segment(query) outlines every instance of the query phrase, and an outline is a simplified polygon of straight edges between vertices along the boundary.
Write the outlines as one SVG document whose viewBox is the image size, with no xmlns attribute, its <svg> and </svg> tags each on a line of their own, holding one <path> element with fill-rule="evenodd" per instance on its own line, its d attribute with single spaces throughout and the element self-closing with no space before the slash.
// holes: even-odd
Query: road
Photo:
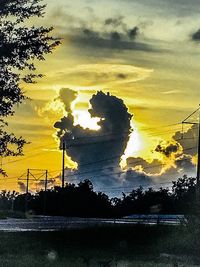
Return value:
<svg viewBox="0 0 200 267">
<path fill-rule="evenodd" d="M 55 231 L 73 229 L 80 229 L 97 226 L 116 225 L 132 225 L 141 224 L 154 225 L 158 224 L 167 225 L 179 225 L 183 220 L 185 216 L 179 215 L 171 215 L 173 216 L 167 215 L 162 216 L 152 215 L 134 215 L 128 218 L 118 219 L 110 219 L 88 218 L 71 218 L 61 217 L 39 216 L 35 216 L 30 218 L 24 219 L 17 219 L 9 218 L 4 220 L 0 220 L 0 231 L 9 232 L 17 232 L 38 231 Z"/>
</svg>

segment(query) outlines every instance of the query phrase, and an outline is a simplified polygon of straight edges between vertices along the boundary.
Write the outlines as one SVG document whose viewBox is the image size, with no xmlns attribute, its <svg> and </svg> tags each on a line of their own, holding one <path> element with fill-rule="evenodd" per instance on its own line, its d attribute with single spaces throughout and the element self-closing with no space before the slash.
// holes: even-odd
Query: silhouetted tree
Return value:
<svg viewBox="0 0 200 267">
<path fill-rule="evenodd" d="M 188 177 L 185 175 L 184 174 L 183 178 L 180 178 L 176 181 L 172 182 L 173 184 L 172 190 L 174 198 L 176 210 L 180 211 L 181 212 L 190 212 L 191 209 L 194 204 L 196 195 L 196 178 Z"/>
<path fill-rule="evenodd" d="M 195 179 L 184 176 L 173 183 L 172 192 L 167 188 L 160 188 L 159 190 L 155 190 L 152 188 L 145 190 L 141 187 L 132 190 L 132 192 L 127 195 L 123 193 L 123 197 L 121 198 L 116 197 L 111 199 L 104 192 L 95 192 L 93 189 L 93 184 L 88 180 L 84 180 L 77 185 L 68 183 L 64 188 L 57 186 L 51 189 L 46 192 L 42 191 L 34 195 L 29 194 L 29 201 L 28 205 L 29 209 L 34 211 L 37 214 L 43 214 L 44 210 L 44 198 L 46 201 L 46 206 L 45 215 L 55 215 L 83 217 L 114 217 L 118 218 L 129 215 L 136 214 L 191 214 L 195 215 L 195 210 L 193 209 L 196 186 Z M 14 206 L 16 210 L 24 211 L 26 194 L 23 194 L 16 197 Z M 9 194 L 2 192 L 0 199 L 9 198 Z"/>
<path fill-rule="evenodd" d="M 30 26 L 26 26 L 26 21 L 33 17 L 40 17 L 44 15 L 44 11 L 45 5 L 40 4 L 41 0 L 1 0 L 0 3 L 0 91 L 0 156 L 2 157 L 23 155 L 23 147 L 26 142 L 22 137 L 17 138 L 14 134 L 11 134 L 4 130 L 7 124 L 4 118 L 14 114 L 14 104 L 20 104 L 26 97 L 20 86 L 21 82 L 30 83 L 35 82 L 35 78 L 39 78 L 43 75 L 34 73 L 35 69 L 34 60 L 44 60 L 44 55 L 50 53 L 59 43 L 59 41 L 48 34 L 52 31 L 52 28 Z M 6 175 L 5 171 L 0 168 L 0 173 Z"/>
</svg>

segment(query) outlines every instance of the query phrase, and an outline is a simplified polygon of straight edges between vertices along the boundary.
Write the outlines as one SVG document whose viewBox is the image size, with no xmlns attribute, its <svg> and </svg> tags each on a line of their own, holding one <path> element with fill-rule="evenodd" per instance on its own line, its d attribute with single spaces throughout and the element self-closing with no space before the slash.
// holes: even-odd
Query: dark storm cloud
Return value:
<svg viewBox="0 0 200 267">
<path fill-rule="evenodd" d="M 140 185 L 148 187 L 154 185 L 159 181 L 171 181 L 180 177 L 184 174 L 192 175 L 195 170 L 195 165 L 192 156 L 184 152 L 184 147 L 182 150 L 182 145 L 177 139 L 167 142 L 161 142 L 156 146 L 155 151 L 170 159 L 170 163 L 164 163 L 155 159 L 151 162 L 148 162 L 142 158 L 131 157 L 127 159 L 126 167 L 122 170 L 119 165 L 121 157 L 125 151 L 131 130 L 130 122 L 132 117 L 122 100 L 109 94 L 106 94 L 100 91 L 93 95 L 90 101 L 90 108 L 88 111 L 92 117 L 97 117 L 101 119 L 98 123 L 100 130 L 96 131 L 88 129 L 84 129 L 79 125 L 74 125 L 74 118 L 70 111 L 67 117 L 63 117 L 60 121 L 56 122 L 54 126 L 57 130 L 57 135 L 60 139 L 60 149 L 64 141 L 66 145 L 66 153 L 70 156 L 73 161 L 77 162 L 78 166 L 78 170 L 65 169 L 66 180 L 73 183 L 85 179 L 90 179 L 97 190 L 101 188 L 108 188 L 112 186 L 120 187 L 136 187 Z M 184 135 L 191 136 L 191 129 Z M 176 133 L 177 138 L 179 133 Z"/>
<path fill-rule="evenodd" d="M 120 17 L 110 18 L 106 19 L 105 21 L 105 25 L 107 26 L 109 25 L 110 27 L 110 25 L 114 27 L 117 27 L 122 26 L 122 28 L 127 28 L 127 26 L 123 21 L 123 16 L 118 16 Z"/>
<path fill-rule="evenodd" d="M 83 33 L 86 37 L 91 38 L 99 38 L 99 36 L 98 32 L 93 31 L 89 29 L 83 29 Z"/>
<path fill-rule="evenodd" d="M 131 50 L 153 52 L 159 52 L 162 50 L 153 46 L 145 41 L 139 40 L 139 27 L 143 27 L 141 24 L 140 26 L 134 25 L 129 25 L 123 20 L 125 20 L 123 16 L 118 16 L 108 17 L 107 19 L 103 20 L 92 13 L 92 17 L 85 19 L 81 18 L 76 15 L 73 15 L 68 12 L 64 12 L 63 10 L 60 10 L 59 13 L 56 11 L 52 12 L 52 14 L 50 18 L 54 19 L 54 17 L 58 18 L 58 13 L 60 16 L 59 25 L 55 26 L 60 36 L 67 40 L 67 45 L 69 41 L 75 45 L 82 48 L 105 49 Z M 65 24 L 62 24 L 64 20 Z M 96 22 L 94 25 L 94 21 Z"/>
<path fill-rule="evenodd" d="M 196 167 L 194 163 L 192 161 L 192 156 L 183 154 L 184 155 L 182 155 L 175 160 L 175 164 L 179 170 L 189 171 L 191 172 L 195 172 Z"/>
<path fill-rule="evenodd" d="M 91 108 L 88 110 L 92 117 L 98 117 L 101 119 L 98 123 L 100 130 L 96 131 L 88 129 L 84 129 L 79 125 L 73 126 L 73 116 L 70 114 L 54 125 L 58 130 L 58 136 L 61 140 L 61 143 L 66 140 L 67 153 L 74 161 L 78 163 L 78 170 L 74 173 L 72 177 L 77 177 L 77 179 L 84 179 L 89 178 L 96 185 L 115 185 L 121 182 L 120 179 L 124 179 L 123 173 L 119 166 L 120 158 L 123 154 L 126 148 L 130 133 L 131 133 L 131 127 L 130 123 L 132 115 L 128 113 L 128 109 L 121 99 L 118 98 L 109 94 L 106 94 L 100 91 L 93 95 L 90 101 Z M 67 175 L 68 179 L 71 176 Z"/>
<path fill-rule="evenodd" d="M 85 47 L 89 47 L 95 49 L 100 49 L 127 50 L 145 51 L 148 52 L 160 52 L 163 50 L 156 48 L 155 48 L 150 45 L 149 44 L 137 41 L 131 41 L 127 39 L 129 38 L 124 38 L 123 34 L 118 35 L 120 36 L 120 40 L 118 39 L 117 41 L 108 36 L 99 36 L 95 38 L 94 36 L 86 38 L 85 36 L 76 34 L 78 35 L 67 35 L 66 38 L 70 39 L 75 45 L 82 48 Z"/>
<path fill-rule="evenodd" d="M 178 152 L 181 147 L 180 147 L 179 143 L 169 143 L 169 141 L 166 145 L 165 142 L 160 142 L 158 146 L 155 149 L 155 151 L 160 153 L 167 157 L 170 157 L 174 152 L 174 154 Z"/>
<path fill-rule="evenodd" d="M 192 176 L 195 177 L 196 170 L 196 166 L 192 161 L 192 157 L 189 155 L 182 154 L 177 157 L 174 162 L 174 166 L 172 166 L 165 171 L 162 175 L 155 177 L 156 178 L 162 179 L 164 181 L 169 181 L 176 180 L 184 175 Z"/>
<path fill-rule="evenodd" d="M 199 29 L 194 33 L 192 35 L 192 40 L 194 41 L 198 41 L 199 43 L 200 39 L 200 29 Z"/>
<path fill-rule="evenodd" d="M 99 92 L 93 96 L 90 101 L 91 108 L 89 111 L 92 117 L 98 117 L 102 119 L 98 123 L 101 128 L 99 131 L 95 131 L 87 129 L 83 129 L 80 125 L 74 126 L 73 123 L 73 117 L 70 113 L 68 117 L 61 118 L 61 121 L 55 123 L 55 127 L 61 130 L 63 135 L 63 140 L 71 138 L 71 142 L 72 148 L 69 148 L 70 156 L 76 161 L 82 163 L 87 161 L 86 155 L 88 155 L 89 159 L 102 159 L 102 154 L 107 157 L 106 152 L 113 148 L 113 152 L 109 154 L 122 155 L 126 147 L 127 142 L 129 138 L 129 134 L 131 130 L 130 121 L 132 116 L 128 113 L 128 109 L 124 104 L 122 100 L 108 94 L 104 94 L 103 92 Z M 79 138 L 83 140 L 79 140 L 76 144 L 76 138 Z"/>
<path fill-rule="evenodd" d="M 59 129 L 57 133 L 58 138 L 59 137 L 63 135 L 66 130 L 67 132 L 67 128 L 71 128 L 70 129 L 73 127 L 74 119 L 71 113 L 69 113 L 67 117 L 65 117 L 61 118 L 61 120 L 56 122 L 54 125 L 55 128 L 58 129 Z"/>
<path fill-rule="evenodd" d="M 126 171 L 124 175 L 124 179 L 123 186 L 130 187 L 131 190 L 134 186 L 135 188 L 141 186 L 145 187 L 149 187 L 154 184 L 153 183 L 152 179 L 147 174 L 133 170 L 134 169 L 130 169 Z"/>
<path fill-rule="evenodd" d="M 68 32 L 65 37 L 76 45 L 82 47 L 80 48 L 86 47 L 90 47 L 95 49 L 99 48 L 106 49 L 132 50 L 145 51 L 149 51 L 153 52 L 160 50 L 152 47 L 148 44 L 138 40 L 139 34 L 139 27 L 135 26 L 129 26 L 123 22 L 123 17 L 119 17 L 115 18 L 110 18 L 106 19 L 103 25 L 98 30 L 94 29 L 89 26 L 85 27 L 83 24 L 78 27 L 72 27 Z"/>
<path fill-rule="evenodd" d="M 159 178 L 159 181 L 170 181 L 175 180 L 179 177 L 182 177 L 184 174 L 189 175 L 194 175 L 196 168 L 192 155 L 191 155 L 185 150 L 188 154 L 184 154 L 184 150 L 180 143 L 172 141 L 165 142 L 161 142 L 156 146 L 155 151 L 166 157 L 170 159 L 169 163 L 164 163 L 160 161 L 155 159 L 150 163 L 142 158 L 138 157 L 131 157 L 127 159 L 126 164 L 127 162 L 127 167 L 133 169 L 139 176 L 138 171 L 142 172 L 145 177 L 145 175 L 155 183 Z M 186 133 L 191 135 L 191 130 Z"/>
<path fill-rule="evenodd" d="M 139 167 L 141 166 L 144 172 L 146 173 L 157 174 L 161 172 L 162 168 L 162 163 L 158 160 L 155 159 L 151 162 L 150 163 L 145 160 L 145 159 L 138 157 L 131 157 L 126 160 L 127 166 L 128 167 L 134 168 Z"/>
<path fill-rule="evenodd" d="M 131 40 L 135 40 L 139 33 L 139 28 L 138 27 L 134 27 L 134 28 L 128 31 L 128 35 Z"/>
<path fill-rule="evenodd" d="M 181 145 L 183 149 L 183 153 L 186 154 L 193 156 L 195 156 L 197 153 L 197 143 L 198 133 L 198 129 L 197 125 L 193 125 L 192 127 L 185 132 L 182 133 L 181 131 L 176 132 L 172 138 L 176 141 Z"/>
<path fill-rule="evenodd" d="M 111 40 L 116 41 L 120 41 L 121 39 L 120 32 L 119 34 L 116 30 L 115 32 L 111 32 Z"/>
</svg>

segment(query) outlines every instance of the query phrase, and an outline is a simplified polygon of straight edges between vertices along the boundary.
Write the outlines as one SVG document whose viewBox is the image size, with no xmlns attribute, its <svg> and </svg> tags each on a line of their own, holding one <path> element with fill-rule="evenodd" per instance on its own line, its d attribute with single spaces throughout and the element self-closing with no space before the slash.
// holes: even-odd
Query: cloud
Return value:
<svg viewBox="0 0 200 267">
<path fill-rule="evenodd" d="M 37 181 L 35 182 L 35 186 L 40 192 L 41 188 L 43 191 L 45 187 L 45 181 L 43 180 L 41 181 Z M 51 188 L 58 184 L 56 180 L 57 179 L 50 178 L 52 179 L 48 179 L 47 186 L 49 188 Z"/>
<path fill-rule="evenodd" d="M 131 189 L 129 189 L 130 191 L 133 187 L 137 187 L 141 186 L 145 187 L 149 187 L 154 184 L 154 183 L 151 177 L 146 174 L 145 172 L 141 171 L 137 171 L 130 168 L 123 174 L 124 180 L 123 185 L 124 187 L 128 187 Z"/>
<path fill-rule="evenodd" d="M 55 121 L 55 117 L 61 116 L 66 113 L 71 112 L 71 105 L 78 95 L 77 91 L 72 90 L 68 88 L 61 88 L 59 91 L 57 96 L 51 101 L 47 102 L 45 106 L 37 109 L 38 113 L 39 116 L 47 118 L 52 120 L 53 118 Z"/>
<path fill-rule="evenodd" d="M 84 129 L 79 125 L 74 125 L 74 118 L 71 112 L 66 116 L 57 121 L 54 126 L 57 130 L 57 135 L 60 140 L 60 149 L 64 140 L 66 144 L 66 153 L 72 160 L 76 162 L 78 166 L 76 170 L 66 168 L 65 175 L 68 182 L 77 182 L 84 179 L 90 179 L 93 183 L 96 189 L 113 187 L 136 187 L 140 185 L 147 186 L 151 186 L 161 182 L 166 187 L 167 183 L 180 177 L 185 174 L 192 175 L 195 171 L 195 167 L 193 155 L 187 153 L 187 150 L 183 144 L 179 142 L 179 136 L 180 132 L 175 133 L 173 139 L 169 141 L 162 141 L 155 147 L 154 152 L 157 152 L 159 159 L 154 159 L 150 162 L 140 157 L 129 157 L 126 162 L 126 165 L 122 170 L 120 166 L 121 157 L 126 149 L 130 134 L 132 130 L 130 122 L 132 117 L 122 100 L 108 93 L 106 94 L 100 91 L 93 95 L 90 101 L 90 108 L 88 111 L 92 118 L 100 118 L 97 123 L 100 128 L 99 130 Z M 191 136 L 193 129 L 189 129 L 184 136 Z M 121 77 L 122 80 L 127 77 Z M 70 101 L 74 101 L 73 97 Z"/>
<path fill-rule="evenodd" d="M 162 169 L 162 162 L 156 159 L 155 159 L 151 162 L 149 162 L 144 159 L 140 157 L 129 157 L 128 159 L 127 157 L 126 163 L 128 168 L 132 168 L 136 170 L 142 170 L 144 173 L 149 174 L 157 174 L 161 173 Z"/>
<path fill-rule="evenodd" d="M 196 170 L 196 166 L 194 162 L 193 156 L 189 154 L 184 154 L 184 150 L 180 143 L 173 140 L 167 141 L 162 141 L 156 146 L 155 150 L 160 156 L 161 160 L 155 159 L 151 162 L 147 162 L 145 159 L 138 157 L 131 157 L 126 160 L 127 166 L 125 167 L 133 169 L 139 176 L 139 171 L 143 176 L 147 176 L 150 179 L 152 183 L 156 184 L 161 182 L 163 182 L 163 186 L 167 186 L 167 182 L 169 182 L 183 176 L 184 174 L 192 176 L 194 175 Z"/>
<path fill-rule="evenodd" d="M 176 90 L 167 90 L 169 91 L 164 91 L 160 93 L 166 95 L 177 94 L 181 92 L 182 91 Z"/>
<path fill-rule="evenodd" d="M 109 35 L 106 33 L 102 35 L 98 34 L 95 35 L 97 36 L 91 35 L 86 37 L 85 35 L 81 34 L 71 35 L 73 34 L 68 34 L 66 35 L 66 39 L 70 40 L 75 45 L 82 48 L 104 49 L 111 50 L 132 50 L 148 52 L 161 52 L 161 49 L 152 47 L 151 45 L 144 42 L 130 40 L 130 32 L 129 35 L 129 39 L 127 33 L 122 33 L 115 31 L 116 32 L 111 32 Z"/>
<path fill-rule="evenodd" d="M 111 16 L 102 18 L 97 10 L 93 11 L 88 15 L 85 9 L 81 9 L 82 13 L 80 17 L 77 14 L 77 9 L 70 12 L 69 8 L 65 11 L 61 6 L 60 10 L 54 10 L 51 15 L 49 19 L 50 24 L 53 18 L 58 25 L 55 25 L 55 29 L 57 30 L 57 34 L 64 39 L 63 43 L 68 49 L 70 45 L 73 49 L 76 48 L 81 48 L 82 54 L 86 53 L 90 53 L 90 56 L 94 54 L 97 56 L 96 50 L 98 53 L 115 53 L 116 50 L 127 51 L 133 50 L 133 51 L 156 52 L 160 52 L 163 50 L 156 46 L 152 45 L 151 37 L 148 39 L 144 37 L 144 33 L 140 35 L 140 28 L 144 30 L 146 28 L 147 22 L 142 22 L 140 23 L 134 18 L 128 21 L 127 18 L 129 17 L 118 16 L 111 11 Z"/>
<path fill-rule="evenodd" d="M 135 26 L 135 27 L 131 29 L 128 31 L 128 35 L 131 40 L 135 40 L 139 33 L 139 28 Z"/>
<path fill-rule="evenodd" d="M 20 191 L 20 192 L 24 192 L 22 193 L 26 192 L 26 186 L 23 182 L 19 181 L 18 184 Z"/>
<path fill-rule="evenodd" d="M 116 86 L 124 84 L 125 85 L 129 83 L 133 83 L 150 77 L 153 71 L 152 69 L 142 68 L 136 67 L 132 65 L 118 64 L 104 64 L 98 63 L 100 64 L 84 64 L 69 68 L 65 68 L 61 74 L 59 74 L 59 80 L 67 80 L 69 84 L 73 85 L 77 85 L 77 77 L 79 77 L 79 86 L 104 86 L 108 87 L 109 85 Z"/>
<path fill-rule="evenodd" d="M 63 36 L 67 41 L 67 43 L 71 42 L 75 45 L 82 48 L 104 49 L 111 50 L 134 50 L 152 52 L 156 52 L 161 50 L 153 47 L 145 40 L 141 42 L 139 32 L 139 26 L 128 25 L 124 22 L 124 18 L 121 16 L 119 17 L 115 17 L 109 18 L 103 21 L 99 19 L 95 19 L 97 23 L 95 25 L 89 20 L 85 21 L 81 21 L 77 18 L 73 17 L 71 22 L 69 23 L 69 27 L 66 27 L 64 33 L 62 28 L 61 30 Z"/>
<path fill-rule="evenodd" d="M 59 95 L 55 100 L 60 100 L 64 105 L 66 111 L 69 112 L 71 111 L 71 103 L 75 100 L 77 96 L 77 92 L 68 88 L 62 88 L 61 90 L 60 88 Z"/>
<path fill-rule="evenodd" d="M 120 26 L 124 29 L 128 28 L 127 27 L 127 26 L 123 21 L 124 17 L 122 16 L 118 16 L 120 17 L 107 18 L 105 21 L 105 25 L 107 26 L 111 26 L 115 28 Z"/>
<path fill-rule="evenodd" d="M 116 31 L 112 32 L 111 33 L 111 40 L 116 41 L 120 41 L 121 39 L 120 33 L 119 33 Z"/>
<path fill-rule="evenodd" d="M 194 41 L 198 41 L 199 43 L 200 39 L 200 29 L 199 29 L 194 33 L 192 35 L 192 40 Z"/>
<path fill-rule="evenodd" d="M 196 169 L 196 167 L 192 160 L 193 160 L 192 156 L 184 154 L 183 154 L 175 160 L 175 163 L 179 171 L 181 171 L 185 172 L 185 171 L 189 172 L 194 173 Z"/>
<path fill-rule="evenodd" d="M 199 0 L 190 0 L 192 1 L 184 0 L 175 0 L 177 1 L 171 0 L 146 0 L 138 1 L 125 0 L 125 2 L 130 3 L 131 6 L 132 2 L 135 8 L 135 3 L 137 3 L 136 7 L 140 10 L 144 10 L 142 11 L 148 14 L 145 15 L 151 14 L 155 16 L 155 14 L 159 16 L 168 17 L 170 16 L 175 17 L 173 16 L 180 17 L 187 17 L 191 15 L 193 16 L 196 14 L 198 14 L 200 9 L 199 4 Z"/>
<path fill-rule="evenodd" d="M 183 154 L 187 154 L 193 156 L 195 156 L 197 153 L 197 145 L 198 133 L 198 129 L 197 125 L 193 125 L 192 127 L 187 130 L 187 131 L 182 133 L 181 131 L 176 132 L 173 136 L 172 138 L 176 141 L 182 146 L 183 150 Z"/>
<path fill-rule="evenodd" d="M 132 115 L 128 111 L 128 109 L 121 99 L 101 91 L 94 94 L 90 100 L 90 104 L 91 108 L 88 111 L 93 119 L 95 117 L 101 118 L 98 124 L 100 126 L 100 130 L 96 131 L 88 129 L 84 129 L 79 125 L 74 125 L 74 119 L 71 113 L 68 116 L 55 123 L 54 127 L 58 129 L 57 134 L 61 141 L 61 145 L 65 140 L 67 149 L 66 148 L 67 155 L 71 157 L 72 160 L 78 163 L 78 167 L 77 171 L 66 170 L 66 176 L 69 181 L 73 181 L 73 179 L 91 179 L 95 186 L 104 186 L 130 184 L 132 179 L 132 184 L 138 184 L 142 180 L 149 181 L 150 179 L 146 176 L 142 174 L 138 174 L 134 171 L 122 170 L 119 166 L 121 160 L 121 156 L 123 155 L 127 145 L 131 131 L 132 131 L 130 122 L 131 122 Z"/>
<path fill-rule="evenodd" d="M 175 154 L 180 153 L 181 147 L 179 143 L 178 142 L 174 143 L 167 142 L 163 141 L 161 141 L 157 146 L 155 149 L 156 152 L 160 153 L 165 156 L 167 157 L 171 157 L 172 154 Z"/>
</svg>

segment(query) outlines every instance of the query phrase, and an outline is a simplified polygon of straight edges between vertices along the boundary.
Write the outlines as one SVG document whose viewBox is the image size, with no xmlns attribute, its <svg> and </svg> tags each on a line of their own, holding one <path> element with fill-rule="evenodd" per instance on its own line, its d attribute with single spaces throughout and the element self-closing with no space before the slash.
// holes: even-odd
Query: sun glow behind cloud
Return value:
<svg viewBox="0 0 200 267">
<path fill-rule="evenodd" d="M 141 151 L 143 147 L 144 144 L 143 143 L 142 138 L 140 134 L 136 125 L 132 122 L 132 127 L 133 131 L 130 135 L 130 138 L 128 142 L 127 147 L 124 154 L 121 158 L 121 165 L 122 167 L 126 166 L 126 159 L 131 156 L 138 156 L 138 151 Z"/>
<path fill-rule="evenodd" d="M 75 125 L 79 125 L 85 129 L 87 128 L 91 130 L 96 130 L 97 132 L 100 128 L 100 127 L 97 123 L 101 120 L 98 118 L 92 118 L 87 110 L 74 110 L 73 113 L 75 121 Z"/>
</svg>

